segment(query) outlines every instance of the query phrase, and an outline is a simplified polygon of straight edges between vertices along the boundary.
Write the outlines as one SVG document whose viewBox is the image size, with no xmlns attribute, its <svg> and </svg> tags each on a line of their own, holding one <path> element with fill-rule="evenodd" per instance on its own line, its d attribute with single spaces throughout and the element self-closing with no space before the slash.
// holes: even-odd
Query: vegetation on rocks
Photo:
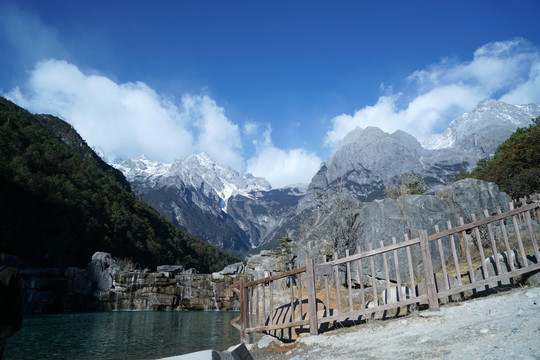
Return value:
<svg viewBox="0 0 540 360">
<path fill-rule="evenodd" d="M 499 186 L 501 190 L 507 193 L 513 198 L 518 198 L 532 194 L 540 191 L 540 117 L 532 119 L 532 123 L 529 127 L 523 128 L 519 128 L 504 142 L 498 147 L 493 157 L 481 159 L 478 163 L 477 166 L 468 176 L 474 178 L 495 183 Z"/>
<path fill-rule="evenodd" d="M 202 272 L 216 271 L 239 260 L 229 253 L 215 248 L 169 223 L 137 197 L 122 174 L 105 163 L 86 143 L 68 123 L 49 115 L 34 115 L 5 99 L 0 97 L 0 187 L 2 195 L 0 199 L 0 236 L 10 244 L 10 252 L 21 258 L 25 266 L 46 267 L 62 267 L 67 266 L 86 267 L 95 251 L 105 251 L 122 258 L 129 258 L 144 267 L 154 267 L 160 264 L 181 264 L 188 268 L 193 267 Z"/>
<path fill-rule="evenodd" d="M 394 187 L 390 187 L 385 190 L 386 194 L 389 198 L 396 199 L 400 196 L 408 194 L 419 195 L 423 195 L 427 193 L 428 188 L 425 182 L 422 177 L 412 172 L 404 174 L 400 177 L 400 181 L 401 185 Z"/>
</svg>

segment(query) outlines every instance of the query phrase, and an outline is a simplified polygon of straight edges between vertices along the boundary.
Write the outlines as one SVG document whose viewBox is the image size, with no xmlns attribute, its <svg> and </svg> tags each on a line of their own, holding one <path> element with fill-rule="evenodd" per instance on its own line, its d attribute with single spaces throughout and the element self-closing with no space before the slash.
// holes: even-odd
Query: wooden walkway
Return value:
<svg viewBox="0 0 540 360">
<path fill-rule="evenodd" d="M 386 246 L 381 239 L 379 248 L 373 249 L 371 243 L 366 252 L 357 247 L 355 255 L 347 251 L 343 259 L 334 254 L 333 260 L 315 265 L 313 259 L 306 259 L 306 266 L 271 276 L 246 282 L 242 279 L 230 287 L 241 298 L 240 316 L 230 323 L 240 331 L 241 340 L 245 341 L 247 335 L 254 332 L 266 332 L 283 339 L 294 340 L 299 333 L 308 332 L 314 336 L 331 323 L 349 321 L 358 322 L 381 313 L 396 314 L 414 304 L 437 310 L 442 299 L 463 298 L 498 286 L 512 283 L 514 278 L 540 269 L 540 254 L 533 225 L 537 227 L 540 219 L 540 201 L 523 199 L 516 208 L 514 203 L 509 203 L 510 211 L 504 213 L 498 208 L 497 213 L 490 215 L 485 209 L 480 220 L 472 213 L 472 222 L 465 225 L 462 217 L 455 227 L 448 221 L 446 231 L 435 227 L 432 236 L 425 230 L 418 230 L 418 238 L 410 239 L 405 235 L 399 243 L 395 237 Z M 531 199 L 540 199 L 537 194 Z"/>
</svg>

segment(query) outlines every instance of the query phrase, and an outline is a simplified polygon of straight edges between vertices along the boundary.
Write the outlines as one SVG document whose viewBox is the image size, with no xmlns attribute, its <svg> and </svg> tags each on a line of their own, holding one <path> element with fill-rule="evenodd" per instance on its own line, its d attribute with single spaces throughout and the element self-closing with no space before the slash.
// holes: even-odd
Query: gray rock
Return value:
<svg viewBox="0 0 540 360">
<path fill-rule="evenodd" d="M 509 210 L 508 204 L 513 200 L 505 193 L 500 191 L 496 184 L 474 179 L 465 179 L 446 187 L 437 190 L 436 194 L 447 203 L 453 218 L 453 225 L 457 226 L 459 217 L 463 217 L 465 223 L 472 222 L 471 214 L 476 214 L 478 219 L 483 218 L 483 212 L 486 208 L 490 215 L 496 214 L 496 209 L 499 205 L 504 213 Z"/>
<path fill-rule="evenodd" d="M 93 287 L 94 291 L 94 296 L 99 299 L 101 295 L 101 292 L 109 290 L 113 285 L 113 275 L 117 272 L 121 270 L 119 266 L 115 265 L 116 261 L 112 258 L 111 253 L 97 252 L 93 255 L 92 259 L 87 268 L 87 276 L 94 285 Z"/>
<path fill-rule="evenodd" d="M 181 273 L 184 274 L 199 274 L 198 270 L 195 269 L 195 268 L 192 268 L 185 270 Z"/>
<path fill-rule="evenodd" d="M 534 272 L 526 274 L 525 275 L 523 279 L 523 282 L 528 285 L 535 286 L 540 286 L 540 270 Z M 527 261 L 529 266 L 530 265 L 537 264 L 538 262 L 534 254 L 531 254 L 527 256 Z"/>
<path fill-rule="evenodd" d="M 232 264 L 227 266 L 221 271 L 219 272 L 223 275 L 230 275 L 243 274 L 245 271 L 245 266 L 243 262 L 237 262 L 239 263 Z"/>
<path fill-rule="evenodd" d="M 475 274 L 475 278 L 477 281 L 486 279 L 490 277 L 494 277 L 511 271 L 511 267 L 510 263 L 513 262 L 515 267 L 519 269 L 519 264 L 517 261 L 517 251 L 513 250 L 510 254 L 510 256 L 505 252 L 497 254 L 501 271 L 499 272 L 496 265 L 496 257 L 491 256 L 484 261 L 486 272 L 487 270 L 487 277 L 484 272 L 484 268 L 480 267 Z M 502 286 L 510 286 L 514 285 L 514 278 L 506 279 L 496 282 L 490 283 L 476 289 L 476 293 L 482 294 L 486 292 L 492 292 L 494 288 Z"/>
<path fill-rule="evenodd" d="M 183 272 L 184 270 L 184 266 L 180 265 L 159 265 L 161 266 L 157 266 L 157 272 L 170 272 L 174 274 L 179 274 Z"/>
</svg>

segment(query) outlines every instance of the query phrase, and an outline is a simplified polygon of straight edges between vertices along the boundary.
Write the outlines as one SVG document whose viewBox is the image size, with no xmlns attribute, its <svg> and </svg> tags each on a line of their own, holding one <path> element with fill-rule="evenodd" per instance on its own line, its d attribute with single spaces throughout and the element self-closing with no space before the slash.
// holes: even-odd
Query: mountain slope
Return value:
<svg viewBox="0 0 540 360">
<path fill-rule="evenodd" d="M 205 154 L 194 154 L 186 159 L 177 158 L 172 164 L 164 164 L 148 160 L 142 157 L 136 160 L 128 160 L 114 166 L 121 170 L 134 187 L 143 195 L 144 201 L 176 225 L 185 229 L 213 245 L 230 250 L 237 254 L 242 255 L 272 237 L 275 229 L 285 217 L 294 215 L 298 199 L 304 192 L 298 188 L 292 188 L 273 190 L 265 179 L 249 175 L 243 176 L 233 170 L 218 164 Z"/>
<path fill-rule="evenodd" d="M 204 271 L 217 270 L 237 259 L 228 253 L 216 249 L 165 221 L 160 215 L 138 199 L 121 173 L 103 162 L 87 145 L 71 126 L 60 119 L 47 115 L 33 115 L 5 99 L 0 97 L 0 186 L 2 193 L 0 200 L 0 236 L 9 243 L 10 252 L 20 257 L 25 266 L 55 267 L 70 266 L 85 267 L 95 251 L 110 251 L 114 256 L 131 258 L 142 266 L 154 267 L 159 264 L 180 263 Z"/>
<path fill-rule="evenodd" d="M 494 153 L 496 147 L 512 134 L 519 126 L 528 126 L 532 118 L 540 115 L 540 105 L 515 106 L 494 100 L 485 100 L 469 113 L 464 114 L 452 121 L 448 128 L 441 134 L 432 136 L 422 145 L 412 136 L 402 131 L 389 134 L 375 127 L 369 127 L 365 129 L 357 128 L 347 135 L 338 145 L 334 152 L 321 167 L 310 184 L 305 197 L 299 202 L 297 214 L 316 205 L 317 192 L 324 192 L 330 199 L 340 196 L 345 198 L 350 197 L 360 201 L 368 201 L 385 198 L 384 189 L 397 184 L 401 175 L 410 172 L 418 173 L 430 188 L 447 184 L 460 169 L 472 169 L 480 159 Z"/>
<path fill-rule="evenodd" d="M 540 115 L 540 105 L 515 106 L 494 100 L 485 100 L 469 113 L 464 114 L 454 120 L 443 134 L 435 135 L 422 145 L 416 138 L 400 130 L 390 135 L 375 127 L 357 128 L 347 135 L 338 145 L 334 152 L 321 166 L 306 189 L 272 189 L 264 179 L 241 175 L 214 162 L 204 154 L 194 155 L 184 160 L 178 159 L 172 164 L 161 164 L 144 159 L 130 160 L 115 166 L 123 172 L 134 187 L 143 194 L 145 201 L 176 225 L 188 230 L 213 245 L 233 250 L 236 254 L 244 254 L 247 250 L 267 244 L 281 237 L 287 236 L 300 227 L 302 216 L 310 218 L 304 211 L 314 209 L 318 204 L 318 194 L 323 193 L 329 206 L 336 197 L 349 198 L 364 202 L 386 198 L 385 189 L 397 185 L 401 175 L 411 172 L 420 175 L 431 189 L 447 184 L 462 169 L 472 169 L 480 159 L 487 156 L 519 126 L 527 126 L 532 118 Z"/>
</svg>

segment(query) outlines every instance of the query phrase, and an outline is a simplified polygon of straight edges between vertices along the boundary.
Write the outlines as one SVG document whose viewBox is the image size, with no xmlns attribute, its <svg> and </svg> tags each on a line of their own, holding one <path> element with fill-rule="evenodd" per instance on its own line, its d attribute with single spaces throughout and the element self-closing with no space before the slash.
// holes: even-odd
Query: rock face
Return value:
<svg viewBox="0 0 540 360">
<path fill-rule="evenodd" d="M 242 256 L 250 250 L 285 236 L 290 236 L 306 213 L 317 208 L 317 193 L 323 193 L 330 202 L 339 197 L 360 202 L 369 202 L 386 198 L 384 190 L 399 183 L 399 179 L 403 174 L 413 172 L 423 178 L 433 194 L 437 189 L 450 183 L 451 178 L 462 169 L 472 170 L 478 160 L 492 154 L 498 145 L 519 127 L 529 126 L 532 118 L 540 116 L 540 105 L 517 106 L 494 100 L 484 100 L 475 109 L 456 118 L 443 133 L 434 135 L 422 144 L 414 137 L 402 131 L 389 134 L 376 127 L 358 128 L 349 133 L 338 145 L 334 152 L 321 166 L 308 186 L 279 189 L 272 189 L 267 181 L 249 174 L 243 176 L 216 163 L 205 154 L 194 155 L 184 160 L 179 158 L 172 164 L 163 164 L 145 159 L 129 160 L 114 166 L 120 169 L 135 188 L 144 195 L 144 200 L 170 221 L 211 244 L 231 251 Z"/>
<path fill-rule="evenodd" d="M 215 246 L 229 250 L 236 254 L 241 255 L 271 238 L 283 221 L 294 214 L 299 197 L 306 191 L 301 187 L 294 187 L 272 190 L 269 183 L 264 179 L 248 174 L 244 176 L 233 170 L 224 167 L 216 163 L 205 154 L 197 154 L 184 159 L 176 159 L 173 164 L 164 164 L 148 160 L 143 157 L 137 160 L 128 160 L 115 166 L 123 172 L 126 177 L 143 196 L 143 200 L 174 224 L 187 230 L 198 237 Z"/>
<path fill-rule="evenodd" d="M 125 270 L 119 267 L 109 253 L 99 252 L 94 254 L 86 270 L 73 268 L 61 269 L 21 269 L 21 279 L 23 291 L 23 312 L 30 313 L 111 310 L 235 310 L 239 308 L 238 298 L 228 287 L 240 277 L 250 278 L 250 275 L 244 275 L 245 269 L 243 263 L 234 264 L 227 267 L 220 273 L 210 274 L 199 274 L 193 269 L 185 269 L 180 265 L 160 265 L 157 272 Z"/>
<path fill-rule="evenodd" d="M 391 244 L 393 236 L 399 242 L 404 240 L 404 235 L 411 239 L 418 236 L 418 230 L 426 229 L 429 234 L 434 234 L 436 225 L 442 231 L 447 229 L 448 220 L 455 227 L 460 216 L 470 221 L 471 213 L 476 213 L 479 218 L 483 217 L 482 213 L 485 208 L 492 214 L 496 212 L 496 207 L 501 206 L 503 211 L 508 211 L 508 203 L 512 201 L 507 194 L 500 192 L 497 186 L 493 184 L 473 179 L 465 179 L 439 190 L 436 195 L 404 195 L 395 200 L 391 199 L 378 200 L 368 203 L 360 203 L 358 207 L 355 226 L 356 230 L 355 242 L 351 244 L 337 243 L 335 248 L 329 251 L 329 244 L 319 237 L 309 240 L 307 244 L 296 247 L 295 251 L 300 261 L 308 257 L 313 258 L 320 263 L 324 257 L 330 257 L 335 250 L 339 257 L 344 257 L 346 248 L 352 254 L 357 252 L 357 246 L 362 251 L 368 251 L 370 244 L 373 249 L 381 247 L 381 240 L 385 246 Z M 406 253 L 398 250 L 398 260 L 401 274 L 408 274 Z M 384 269 L 381 257 L 376 257 L 375 269 L 377 277 L 384 279 Z M 420 263 L 420 251 L 419 247 L 413 247 L 413 262 Z M 393 256 L 389 256 L 388 261 L 391 279 L 395 277 Z M 443 241 L 444 250 L 446 254 L 451 253 L 451 246 L 448 241 Z M 354 280 L 358 281 L 357 271 L 353 268 L 351 272 Z M 435 257 L 432 262 L 435 267 L 440 264 L 440 259 Z M 431 243 L 433 253 L 437 253 L 436 243 Z M 367 269 L 368 263 L 362 265 Z"/>
<path fill-rule="evenodd" d="M 86 270 L 73 268 L 60 269 L 40 268 L 20 269 L 23 298 L 23 312 L 28 313 L 38 313 L 80 311 L 98 310 L 100 306 L 98 300 L 92 296 L 92 283 L 87 275 Z"/>
<path fill-rule="evenodd" d="M 214 277 L 210 274 L 178 275 L 168 272 L 149 273 L 141 272 L 119 272 L 114 275 L 112 288 L 101 293 L 101 302 L 104 310 L 165 310 L 172 311 L 195 310 L 239 310 L 239 299 L 228 287 L 236 281 L 236 276 L 226 275 Z"/>
<path fill-rule="evenodd" d="M 285 188 L 262 191 L 253 191 L 246 195 L 239 195 L 231 196 L 227 202 L 227 208 L 230 215 L 239 226 L 247 234 L 252 247 L 257 247 L 285 235 L 279 233 L 282 227 L 296 215 L 296 209 L 299 201 L 305 193 L 304 187 L 293 186 Z"/>
</svg>

